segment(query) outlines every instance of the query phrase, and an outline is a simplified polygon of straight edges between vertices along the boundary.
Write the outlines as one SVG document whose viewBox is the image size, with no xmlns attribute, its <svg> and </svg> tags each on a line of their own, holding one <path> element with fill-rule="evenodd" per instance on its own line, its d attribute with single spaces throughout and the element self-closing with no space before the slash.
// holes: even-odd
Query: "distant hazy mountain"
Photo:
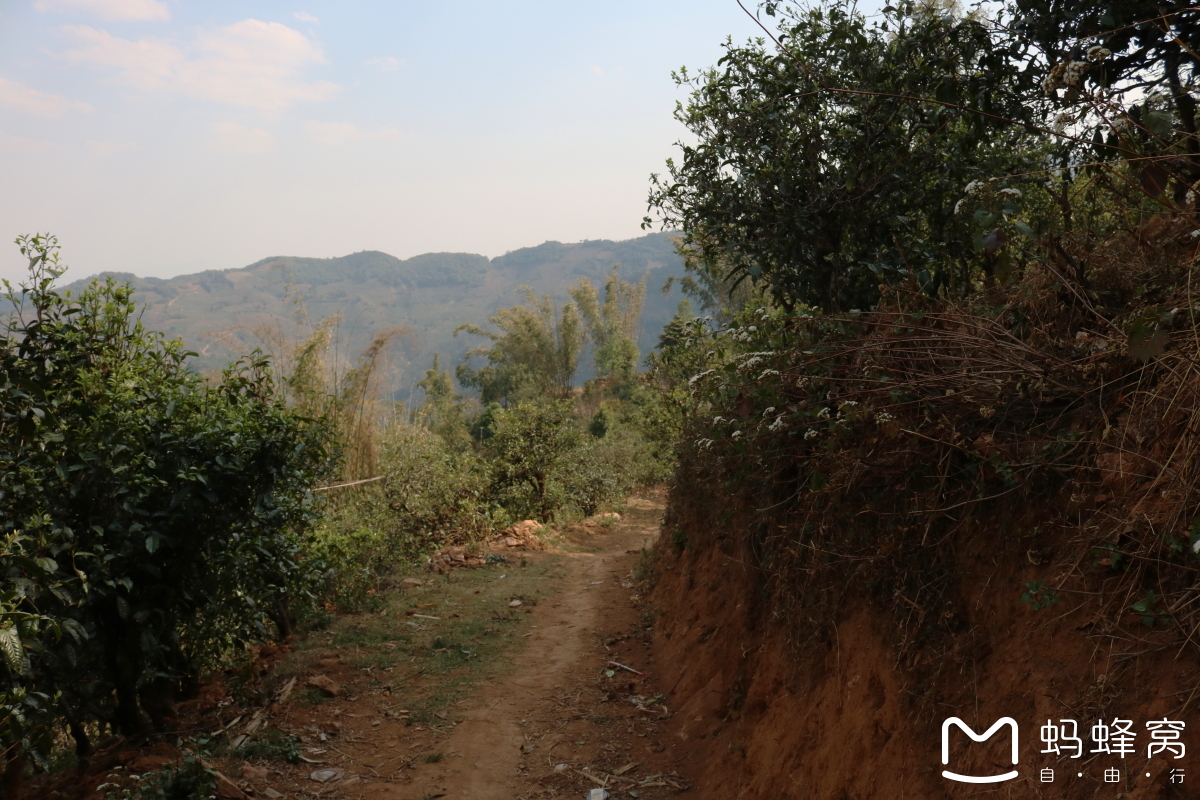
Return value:
<svg viewBox="0 0 1200 800">
<path fill-rule="evenodd" d="M 209 271 L 167 279 L 142 278 L 126 273 L 108 273 L 135 286 L 137 300 L 145 305 L 143 320 L 147 326 L 181 339 L 200 356 L 194 361 L 197 370 L 217 369 L 273 338 L 295 339 L 305 331 L 304 315 L 313 324 L 330 315 L 340 314 L 339 358 L 352 360 L 379 331 L 403 324 L 413 335 L 391 350 L 392 373 L 387 382 L 403 401 L 439 351 L 443 368 L 456 366 L 467 349 L 482 343 L 477 337 L 451 334 L 458 325 L 468 322 L 484 325 L 492 312 L 521 301 L 518 286 L 531 285 L 537 293 L 566 298 L 566 288 L 584 275 L 599 283 L 614 264 L 619 264 L 622 278 L 635 281 L 648 274 L 640 344 L 643 354 L 649 353 L 679 300 L 678 289 L 666 298 L 660 290 L 670 275 L 682 275 L 682 262 L 673 250 L 673 234 L 658 233 L 620 242 L 604 240 L 567 244 L 552 241 L 494 258 L 462 253 L 429 253 L 402 260 L 375 250 L 326 259 L 285 256 L 266 258 L 242 268 Z M 66 288 L 78 289 L 83 280 Z"/>
</svg>

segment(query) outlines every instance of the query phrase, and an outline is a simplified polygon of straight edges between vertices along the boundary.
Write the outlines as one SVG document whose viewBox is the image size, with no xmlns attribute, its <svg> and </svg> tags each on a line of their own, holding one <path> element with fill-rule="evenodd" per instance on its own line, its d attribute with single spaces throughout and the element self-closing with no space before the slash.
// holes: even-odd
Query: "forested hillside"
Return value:
<svg viewBox="0 0 1200 800">
<path fill-rule="evenodd" d="M 441 364 L 456 364 L 473 342 L 452 332 L 462 322 L 483 320 L 499 309 L 520 300 L 522 286 L 564 298 L 567 286 L 584 276 L 599 279 L 618 263 L 623 277 L 637 282 L 648 273 L 646 301 L 638 339 L 642 354 L 649 353 L 678 302 L 660 291 L 670 275 L 683 275 L 682 261 L 673 249 L 672 234 L 658 233 L 623 242 L 598 240 L 574 244 L 551 242 L 514 251 L 493 259 L 466 253 L 429 253 L 403 260 L 373 250 L 327 259 L 281 256 L 266 258 L 245 267 L 205 272 L 168 279 L 142 278 L 122 273 L 112 276 L 131 283 L 145 309 L 143 321 L 150 327 L 180 339 L 200 356 L 190 363 L 198 370 L 218 369 L 234 357 L 259 346 L 271 351 L 307 336 L 315 322 L 339 314 L 338 339 L 343 357 L 363 350 L 379 330 L 402 327 L 406 333 L 389 349 L 388 386 L 406 401 L 436 352 L 441 354 Z M 590 365 L 585 363 L 583 375 L 590 377 Z M 80 290 L 82 282 L 64 288 Z"/>
</svg>

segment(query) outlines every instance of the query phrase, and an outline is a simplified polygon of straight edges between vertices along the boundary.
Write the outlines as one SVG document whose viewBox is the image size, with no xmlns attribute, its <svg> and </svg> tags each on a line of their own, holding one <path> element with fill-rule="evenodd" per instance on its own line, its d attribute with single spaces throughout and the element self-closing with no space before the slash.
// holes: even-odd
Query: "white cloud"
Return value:
<svg viewBox="0 0 1200 800">
<path fill-rule="evenodd" d="M 71 100 L 61 96 L 42 92 L 15 81 L 0 77 L 0 105 L 29 115 L 52 118 L 60 117 L 69 110 L 77 110 L 86 111 L 91 110 L 91 106 L 85 102 Z"/>
<path fill-rule="evenodd" d="M 319 24 L 319 19 L 315 16 L 303 11 L 298 12 L 294 12 L 294 16 L 298 21 L 314 24 Z"/>
<path fill-rule="evenodd" d="M 89 140 L 85 142 L 86 148 L 93 154 L 99 156 L 110 156 L 126 151 L 140 149 L 140 145 L 133 142 L 107 142 L 95 140 Z"/>
<path fill-rule="evenodd" d="M 106 20 L 168 20 L 170 16 L 168 6 L 159 0 L 36 0 L 33 7 L 40 12 L 76 11 L 93 15 Z"/>
<path fill-rule="evenodd" d="M 600 76 L 604 76 L 604 69 L 597 65 L 591 66 L 591 72 L 596 75 Z"/>
<path fill-rule="evenodd" d="M 243 155 L 250 155 L 267 153 L 274 149 L 275 139 L 273 135 L 264 129 L 248 127 L 232 122 L 221 122 L 213 125 L 213 129 L 216 134 L 216 138 L 213 142 L 214 148 L 222 152 Z"/>
<path fill-rule="evenodd" d="M 401 60 L 391 56 L 386 56 L 366 61 L 367 65 L 375 67 L 380 72 L 396 71 L 404 62 Z"/>
<path fill-rule="evenodd" d="M 321 144 L 335 146 L 350 143 L 385 140 L 396 140 L 403 136 L 397 128 L 386 128 L 373 131 L 365 131 L 350 123 L 336 123 L 330 122 L 308 121 L 305 125 L 305 130 L 311 140 Z"/>
<path fill-rule="evenodd" d="M 63 31 L 81 46 L 63 54 L 64 58 L 71 63 L 119 70 L 126 81 L 137 88 L 146 89 L 158 88 L 171 80 L 178 65 L 184 61 L 184 54 L 179 48 L 167 42 L 153 38 L 144 38 L 135 42 L 113 36 L 106 31 L 88 26 L 63 26 Z"/>
<path fill-rule="evenodd" d="M 199 32 L 195 40 L 180 47 L 158 39 L 125 40 L 89 26 L 69 26 L 63 29 L 83 46 L 63 54 L 69 62 L 119 70 L 125 81 L 141 89 L 161 88 L 212 101 L 278 113 L 297 102 L 321 102 L 334 96 L 341 87 L 328 81 L 305 83 L 301 77 L 306 66 L 326 62 L 319 46 L 302 33 L 282 24 L 249 19 L 228 26 Z"/>
<path fill-rule="evenodd" d="M 25 153 L 44 152 L 59 149 L 58 145 L 54 143 L 5 134 L 0 134 L 0 150 L 4 151 Z"/>
</svg>

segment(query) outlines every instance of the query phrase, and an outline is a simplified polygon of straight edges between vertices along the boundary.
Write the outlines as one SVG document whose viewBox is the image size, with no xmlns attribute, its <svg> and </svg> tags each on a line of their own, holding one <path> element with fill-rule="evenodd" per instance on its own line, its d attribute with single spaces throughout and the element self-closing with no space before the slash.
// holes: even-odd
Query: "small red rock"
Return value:
<svg viewBox="0 0 1200 800">
<path fill-rule="evenodd" d="M 308 678 L 305 684 L 321 691 L 331 697 L 336 697 L 341 695 L 342 689 L 336 682 L 324 675 L 317 675 Z"/>
</svg>

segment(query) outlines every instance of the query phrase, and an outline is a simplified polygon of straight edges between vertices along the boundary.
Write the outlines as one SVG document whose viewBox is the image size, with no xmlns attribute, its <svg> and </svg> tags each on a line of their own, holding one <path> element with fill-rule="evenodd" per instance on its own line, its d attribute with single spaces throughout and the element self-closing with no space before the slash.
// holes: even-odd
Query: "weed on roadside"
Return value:
<svg viewBox="0 0 1200 800">
<path fill-rule="evenodd" d="M 299 763 L 302 755 L 298 738 L 273 728 L 272 727 L 234 751 L 242 759 L 258 759 L 270 761 L 281 761 L 292 764 Z"/>
</svg>

